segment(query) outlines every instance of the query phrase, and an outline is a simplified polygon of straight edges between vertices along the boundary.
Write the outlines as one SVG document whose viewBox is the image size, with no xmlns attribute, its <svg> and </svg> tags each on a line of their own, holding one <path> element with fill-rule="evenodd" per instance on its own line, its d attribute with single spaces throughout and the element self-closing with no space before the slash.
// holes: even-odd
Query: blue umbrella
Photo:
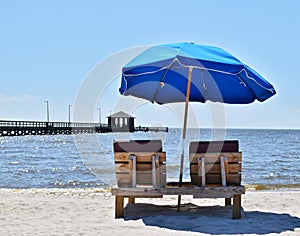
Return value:
<svg viewBox="0 0 300 236">
<path fill-rule="evenodd" d="M 120 93 L 124 95 L 131 95 L 149 100 L 160 104 L 176 102 L 181 102 L 186 100 L 186 90 L 188 86 L 188 69 L 193 70 L 193 75 L 190 79 L 191 83 L 191 91 L 189 101 L 204 102 L 208 100 L 216 102 L 235 104 L 247 104 L 257 100 L 262 102 L 272 96 L 276 93 L 272 85 L 267 82 L 264 78 L 252 69 L 227 52 L 217 47 L 199 45 L 191 43 L 177 43 L 154 46 L 137 56 L 122 69 L 122 81 Z"/>
<path fill-rule="evenodd" d="M 121 86 L 119 90 L 122 95 L 130 95 L 161 104 L 179 102 L 185 102 L 185 113 L 183 129 L 183 142 L 186 137 L 186 133 L 188 106 L 188 102 L 203 102 L 209 101 L 233 104 L 246 104 L 254 102 L 256 100 L 262 102 L 276 94 L 275 90 L 271 84 L 255 71 L 246 65 L 229 53 L 217 47 L 207 46 L 184 42 L 184 43 L 167 44 L 152 46 L 136 57 L 122 68 L 122 77 Z M 182 183 L 184 152 L 182 151 L 180 168 L 179 185 Z"/>
</svg>

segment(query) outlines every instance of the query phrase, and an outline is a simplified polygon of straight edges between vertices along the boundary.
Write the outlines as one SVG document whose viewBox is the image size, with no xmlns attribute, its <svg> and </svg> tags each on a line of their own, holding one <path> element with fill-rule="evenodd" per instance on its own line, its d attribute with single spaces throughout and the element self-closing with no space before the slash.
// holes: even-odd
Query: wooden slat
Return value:
<svg viewBox="0 0 300 236">
<path fill-rule="evenodd" d="M 115 163 L 115 168 L 116 172 L 128 172 L 132 169 L 130 169 L 130 164 L 128 163 Z M 151 171 L 152 169 L 152 164 L 142 163 L 137 163 L 136 168 L 137 168 L 137 172 L 142 171 Z M 161 164 L 160 163 L 159 168 L 161 171 L 166 169 L 166 165 L 165 164 Z"/>
<path fill-rule="evenodd" d="M 218 152 L 238 152 L 239 150 L 239 144 L 238 140 L 224 140 L 222 141 L 196 141 L 190 142 L 189 152 L 192 153 L 199 153 Z"/>
<path fill-rule="evenodd" d="M 130 155 L 134 155 L 137 156 L 137 163 L 140 162 L 147 162 L 152 163 L 152 156 L 154 155 L 158 155 L 159 157 L 159 162 L 161 163 L 166 161 L 166 153 L 164 152 L 157 152 L 159 153 L 151 152 L 140 152 L 134 153 L 121 152 L 117 153 L 114 153 L 114 158 L 115 162 L 127 162 Z"/>
<path fill-rule="evenodd" d="M 118 168 L 118 170 L 116 170 L 116 174 L 130 174 L 130 170 L 123 168 Z M 157 170 L 158 170 L 157 172 L 161 174 L 166 174 L 166 165 L 164 165 L 160 166 Z M 150 174 L 152 173 L 152 170 L 144 170 L 142 171 L 137 171 L 137 173 L 141 173 Z"/>
<path fill-rule="evenodd" d="M 206 163 L 213 163 L 220 162 L 220 156 L 227 156 L 228 158 L 228 162 L 241 162 L 242 160 L 242 153 L 240 152 L 236 152 L 234 153 L 204 153 L 206 154 L 198 153 L 192 153 L 189 155 L 191 164 L 197 164 L 198 160 L 199 157 L 203 157 L 206 158 Z"/>
<path fill-rule="evenodd" d="M 163 195 L 154 195 L 148 196 L 146 195 L 142 196 L 138 195 L 140 196 L 123 196 L 126 197 L 131 198 L 131 197 L 135 199 L 138 198 L 163 198 Z"/>
<path fill-rule="evenodd" d="M 162 141 L 160 140 L 135 140 L 121 141 L 115 140 L 113 146 L 114 153 L 115 152 L 161 152 L 162 150 Z"/>
<path fill-rule="evenodd" d="M 142 172 L 138 172 L 137 171 L 136 176 L 137 181 L 136 179 L 137 184 L 140 183 L 148 183 L 152 185 L 152 172 L 146 172 L 148 173 Z M 117 173 L 117 182 L 120 179 L 122 179 L 122 182 L 130 182 L 130 175 L 128 174 L 119 173 L 118 175 Z M 165 174 L 160 174 L 160 179 L 161 179 L 165 177 Z"/>
<path fill-rule="evenodd" d="M 146 172 L 137 172 L 136 175 L 136 184 L 139 185 L 145 185 L 152 186 L 152 172 L 144 173 Z M 121 173 L 117 173 L 116 177 L 117 179 L 118 186 L 121 187 L 127 186 L 129 187 L 131 186 L 131 182 L 130 175 L 128 172 L 127 174 Z M 159 177 L 160 186 L 162 186 L 166 184 L 166 175 L 164 174 L 160 174 Z"/>
<path fill-rule="evenodd" d="M 206 184 L 222 184 L 221 177 L 221 175 L 219 174 L 206 174 Z M 236 184 L 240 184 L 241 182 L 241 174 L 228 174 L 227 185 Z M 198 182 L 198 175 L 194 174 L 192 174 L 191 177 L 191 182 L 195 184 L 199 184 L 197 185 L 200 186 L 203 184 Z"/>
<path fill-rule="evenodd" d="M 205 165 L 205 169 L 206 173 L 208 172 L 212 174 L 216 174 L 221 173 L 221 168 L 219 163 L 215 164 L 212 164 L 210 163 Z M 242 171 L 242 167 L 241 163 L 228 163 L 228 173 L 237 173 Z M 198 166 L 197 164 L 193 164 L 190 166 L 190 170 L 192 174 L 196 174 L 198 171 Z"/>
<path fill-rule="evenodd" d="M 169 195 L 192 195 L 197 198 L 211 198 L 209 197 L 218 198 L 231 198 L 235 195 L 240 194 L 245 194 L 245 186 L 229 186 L 227 187 L 214 187 L 196 188 L 192 187 L 170 188 L 116 188 L 112 188 L 112 195 L 133 196 L 137 197 L 142 196 L 146 196 Z"/>
</svg>

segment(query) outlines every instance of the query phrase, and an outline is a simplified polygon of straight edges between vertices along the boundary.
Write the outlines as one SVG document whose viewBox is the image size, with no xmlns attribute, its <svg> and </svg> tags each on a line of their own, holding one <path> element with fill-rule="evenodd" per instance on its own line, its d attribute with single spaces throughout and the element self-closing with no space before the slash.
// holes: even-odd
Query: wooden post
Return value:
<svg viewBox="0 0 300 236">
<path fill-rule="evenodd" d="M 123 214 L 124 202 L 124 196 L 116 195 L 115 200 L 115 218 L 123 218 Z"/>
<path fill-rule="evenodd" d="M 240 219 L 241 217 L 241 196 L 240 194 L 238 195 L 234 195 L 233 198 L 233 211 L 232 218 L 235 219 Z"/>
<path fill-rule="evenodd" d="M 128 203 L 133 204 L 135 204 L 135 197 L 129 197 L 128 199 Z"/>
<path fill-rule="evenodd" d="M 225 198 L 225 206 L 230 206 L 231 204 L 231 198 Z"/>
<path fill-rule="evenodd" d="M 184 119 L 183 129 L 182 142 L 182 149 L 180 166 L 179 183 L 179 187 L 183 186 L 182 185 L 183 173 L 184 155 L 184 145 L 186 137 L 187 120 L 188 114 L 188 108 L 190 96 L 190 91 L 192 75 L 193 68 L 194 67 L 190 66 L 188 68 L 188 78 L 186 94 L 185 108 Z M 180 211 L 180 209 L 181 195 L 178 195 L 178 201 L 177 210 Z"/>
</svg>

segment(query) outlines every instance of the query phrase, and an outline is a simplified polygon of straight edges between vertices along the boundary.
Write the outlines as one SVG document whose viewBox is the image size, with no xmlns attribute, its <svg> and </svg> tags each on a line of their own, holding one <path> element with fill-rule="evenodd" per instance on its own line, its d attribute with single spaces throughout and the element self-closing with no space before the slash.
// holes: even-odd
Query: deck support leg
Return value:
<svg viewBox="0 0 300 236">
<path fill-rule="evenodd" d="M 231 198 L 225 198 L 225 206 L 230 206 L 231 204 Z"/>
<path fill-rule="evenodd" d="M 124 201 L 124 196 L 116 195 L 115 200 L 115 218 L 123 218 Z"/>
<path fill-rule="evenodd" d="M 235 219 L 240 219 L 241 217 L 241 195 L 234 195 L 233 198 L 233 211 L 232 218 Z"/>
<path fill-rule="evenodd" d="M 135 197 L 129 197 L 128 199 L 128 203 L 131 204 L 135 204 Z"/>
</svg>

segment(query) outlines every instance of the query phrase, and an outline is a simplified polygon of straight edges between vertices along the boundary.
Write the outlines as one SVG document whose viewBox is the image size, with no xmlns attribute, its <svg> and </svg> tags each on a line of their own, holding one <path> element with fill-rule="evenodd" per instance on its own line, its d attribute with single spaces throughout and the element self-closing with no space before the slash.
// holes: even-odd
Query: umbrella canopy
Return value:
<svg viewBox="0 0 300 236">
<path fill-rule="evenodd" d="M 193 67 L 193 72 L 191 83 L 189 101 L 201 102 L 203 103 L 208 100 L 215 102 L 219 102 L 233 104 L 245 104 L 254 102 L 256 99 L 261 102 L 272 96 L 276 93 L 272 85 L 265 80 L 262 76 L 233 56 L 220 48 L 209 46 L 199 45 L 192 43 L 177 43 L 175 44 L 169 44 L 153 46 L 136 57 L 122 69 L 122 81 L 120 89 L 120 93 L 124 95 L 131 95 L 161 104 L 177 102 L 182 102 L 186 100 L 186 92 L 188 85 L 188 68 Z"/>
<path fill-rule="evenodd" d="M 275 90 L 271 84 L 255 71 L 227 52 L 219 48 L 210 46 L 199 45 L 192 43 L 178 43 L 174 44 L 159 45 L 151 47 L 136 57 L 122 68 L 122 79 L 121 86 L 119 90 L 122 95 L 130 95 L 161 104 L 179 102 L 185 102 L 185 112 L 183 128 L 183 146 L 186 135 L 188 104 L 190 101 L 203 103 L 209 100 L 215 102 L 234 104 L 244 104 L 251 103 L 257 100 L 261 102 L 276 94 Z M 183 173 L 184 153 L 184 148 L 182 148 L 179 181 L 179 186 L 181 186 Z M 180 208 L 180 201 L 181 197 L 179 195 L 178 200 L 178 211 Z"/>
</svg>

